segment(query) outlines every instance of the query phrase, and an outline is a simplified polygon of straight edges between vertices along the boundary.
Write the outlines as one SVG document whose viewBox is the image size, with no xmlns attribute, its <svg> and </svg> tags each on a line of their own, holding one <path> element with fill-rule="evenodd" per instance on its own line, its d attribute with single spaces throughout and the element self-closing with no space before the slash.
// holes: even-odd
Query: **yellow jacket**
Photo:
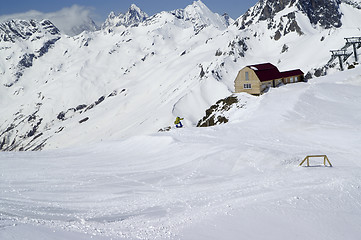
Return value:
<svg viewBox="0 0 361 240">
<path fill-rule="evenodd" d="M 174 120 L 174 124 L 179 124 L 181 119 L 182 121 L 184 118 L 177 117 L 175 121 Z"/>
</svg>

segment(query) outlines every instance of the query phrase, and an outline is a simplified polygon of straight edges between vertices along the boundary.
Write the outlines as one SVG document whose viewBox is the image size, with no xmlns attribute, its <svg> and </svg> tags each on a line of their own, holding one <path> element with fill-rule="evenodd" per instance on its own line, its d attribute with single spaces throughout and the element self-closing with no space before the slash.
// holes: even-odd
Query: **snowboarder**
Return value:
<svg viewBox="0 0 361 240">
<path fill-rule="evenodd" d="M 181 122 L 181 120 L 185 119 L 184 118 L 180 118 L 179 115 L 174 122 L 174 123 L 177 129 L 178 128 L 182 128 L 183 126 Z"/>
</svg>

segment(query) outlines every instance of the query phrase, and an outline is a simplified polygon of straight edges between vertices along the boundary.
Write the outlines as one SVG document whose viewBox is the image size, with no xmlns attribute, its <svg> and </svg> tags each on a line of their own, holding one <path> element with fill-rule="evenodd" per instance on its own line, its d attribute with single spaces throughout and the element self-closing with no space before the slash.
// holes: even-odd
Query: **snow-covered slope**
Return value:
<svg viewBox="0 0 361 240">
<path fill-rule="evenodd" d="M 211 38 L 220 34 L 222 30 L 210 25 L 196 32 L 194 23 L 188 19 L 180 19 L 171 13 L 163 12 L 148 19 L 137 27 L 120 26 L 113 31 L 89 32 L 73 38 L 62 36 L 53 49 L 40 58 L 34 58 L 31 67 L 24 70 L 20 78 L 16 79 L 17 85 L 10 88 L 4 86 L 15 73 L 9 71 L 9 66 L 17 64 L 16 59 L 8 59 L 3 54 L 3 74 L 10 76 L 2 78 L 3 106 L 7 106 L 6 114 L 1 115 L 1 150 L 25 149 L 41 149 L 46 141 L 49 147 L 56 147 L 108 138 L 117 138 L 142 133 L 152 133 L 173 123 L 173 116 L 177 114 L 185 115 L 189 123 L 198 121 L 204 109 L 219 98 L 229 94 L 230 90 L 214 78 L 207 80 L 209 73 L 200 74 L 210 65 L 219 65 L 218 61 L 210 61 L 209 56 L 216 58 L 213 51 L 209 51 L 209 45 L 216 44 Z M 23 45 L 18 42 L 8 44 L 8 55 L 18 52 L 16 48 Z M 186 104 L 196 96 L 197 105 L 185 112 Z M 56 140 L 52 144 L 47 140 L 56 136 Z M 28 44 L 33 48 L 34 43 L 30 41 Z M 214 86 L 218 92 L 213 91 Z M 194 95 L 191 91 L 197 91 Z M 207 65 L 203 66 L 204 61 Z"/>
<path fill-rule="evenodd" d="M 324 67 L 330 58 L 329 50 L 344 47 L 344 37 L 359 35 L 360 30 L 356 20 L 361 17 L 357 2 L 343 1 L 337 5 L 342 13 L 341 26 L 324 26 L 313 23 L 305 11 L 299 8 L 300 1 L 280 5 L 279 9 L 270 11 L 272 18 L 259 19 L 256 7 L 275 6 L 272 1 L 262 1 L 249 13 L 239 18 L 236 23 L 227 27 L 226 18 L 212 12 L 199 0 L 182 10 L 163 12 L 149 17 L 134 5 L 130 9 L 126 18 L 128 22 L 119 26 L 115 22 L 99 31 L 83 33 L 74 37 L 59 34 L 51 23 L 38 23 L 34 26 L 28 21 L 22 35 L 10 41 L 1 41 L 0 70 L 0 107 L 4 110 L 0 117 L 0 150 L 33 150 L 55 148 L 93 143 L 103 140 L 113 140 L 136 135 L 153 133 L 172 125 L 175 117 L 179 115 L 185 118 L 185 127 L 194 127 L 204 115 L 204 111 L 218 100 L 230 96 L 234 89 L 233 82 L 238 71 L 245 65 L 266 62 L 270 62 L 278 66 L 280 70 L 299 68 L 306 72 L 314 73 L 315 69 Z M 239 23 L 245 18 L 254 20 L 252 25 L 241 28 Z M 22 29 L 22 22 L 14 21 L 15 29 Z M 0 36 L 7 36 L 7 30 L 0 30 Z M 127 27 L 133 20 L 138 22 Z M 276 37 L 277 32 L 281 32 L 280 38 Z"/>
<path fill-rule="evenodd" d="M 311 80 L 307 83 L 294 84 L 275 89 L 260 97 L 243 94 L 236 95 L 246 103 L 243 108 L 229 111 L 230 120 L 228 124 L 207 128 L 192 128 L 178 129 L 167 132 L 133 137 L 119 141 L 101 142 L 83 147 L 39 152 L 0 153 L 0 239 L 6 239 L 150 239 L 264 239 L 317 239 L 321 240 L 340 239 L 358 240 L 361 233 L 361 200 L 360 185 L 361 164 L 359 160 L 361 153 L 361 117 L 359 104 L 361 100 L 361 66 L 351 70 Z M 323 166 L 323 159 L 311 159 L 311 167 L 298 167 L 304 157 L 310 154 L 327 154 L 333 168 Z"/>
<path fill-rule="evenodd" d="M 48 20 L 44 20 L 40 22 L 33 20 L 28 21 L 24 20 L 13 20 L 0 24 L 0 31 L 1 55 L 0 62 L 1 84 L 6 87 L 11 87 L 22 77 L 23 73 L 26 69 L 31 68 L 35 59 L 39 59 L 48 52 L 60 38 L 60 31 Z"/>
</svg>

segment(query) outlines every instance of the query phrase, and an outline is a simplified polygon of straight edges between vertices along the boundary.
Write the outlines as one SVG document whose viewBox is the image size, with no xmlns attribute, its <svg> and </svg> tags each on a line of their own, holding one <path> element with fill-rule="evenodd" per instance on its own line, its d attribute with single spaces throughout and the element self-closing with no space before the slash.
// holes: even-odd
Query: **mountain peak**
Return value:
<svg viewBox="0 0 361 240">
<path fill-rule="evenodd" d="M 207 26 L 214 26 L 219 29 L 223 30 L 229 26 L 230 19 L 228 15 L 221 16 L 218 14 L 211 11 L 201 0 L 198 0 L 189 5 L 184 9 L 178 9 L 171 12 L 174 15 L 179 19 L 183 19 L 183 20 L 192 22 L 194 25 L 195 31 L 198 32 L 202 29 Z"/>
<path fill-rule="evenodd" d="M 128 27 L 132 25 L 138 24 L 144 21 L 149 17 L 147 13 L 143 12 L 137 5 L 133 4 L 131 4 L 131 5 L 126 13 L 120 13 L 117 17 L 114 12 L 110 13 L 107 19 L 102 26 L 102 30 L 108 27 L 114 27 L 123 26 Z"/>
<path fill-rule="evenodd" d="M 115 13 L 112 11 L 111 11 L 108 17 L 109 18 L 113 19 L 114 18 L 116 17 Z"/>
<path fill-rule="evenodd" d="M 198 1 L 194 1 L 191 5 L 189 5 L 183 10 L 186 12 L 190 14 L 194 13 L 197 14 L 208 14 L 210 13 L 215 14 L 200 0 L 196 0 Z"/>
<path fill-rule="evenodd" d="M 208 8 L 201 0 L 197 0 L 193 2 L 192 5 L 193 6 L 204 7 Z"/>
<path fill-rule="evenodd" d="M 136 4 L 131 4 L 131 5 L 128 12 L 131 10 L 139 12 L 143 12 L 142 11 Z"/>
</svg>

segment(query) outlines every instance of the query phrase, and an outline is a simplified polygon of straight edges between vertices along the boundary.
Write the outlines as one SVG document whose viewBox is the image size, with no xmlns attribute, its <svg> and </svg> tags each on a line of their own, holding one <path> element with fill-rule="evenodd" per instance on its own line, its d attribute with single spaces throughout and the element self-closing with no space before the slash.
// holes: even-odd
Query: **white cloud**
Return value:
<svg viewBox="0 0 361 240">
<path fill-rule="evenodd" d="M 33 19 L 40 20 L 44 19 L 48 19 L 57 27 L 64 33 L 72 36 L 80 33 L 85 30 L 96 30 L 97 26 L 96 25 L 91 18 L 92 14 L 92 8 L 76 5 L 72 5 L 74 6 L 68 8 L 64 8 L 59 11 L 50 13 L 44 13 L 34 10 L 22 13 L 7 15 L 0 16 L 0 22 L 7 21 L 13 19 L 22 19 L 26 20 Z"/>
</svg>

